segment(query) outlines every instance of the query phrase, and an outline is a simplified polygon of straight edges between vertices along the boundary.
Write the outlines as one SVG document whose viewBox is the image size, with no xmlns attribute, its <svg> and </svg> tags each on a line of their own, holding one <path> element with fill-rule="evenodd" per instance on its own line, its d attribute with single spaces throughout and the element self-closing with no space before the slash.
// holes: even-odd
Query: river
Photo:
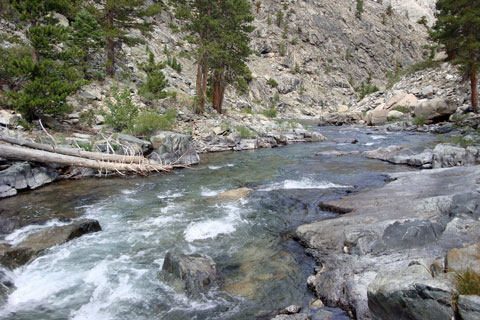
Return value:
<svg viewBox="0 0 480 320">
<path fill-rule="evenodd" d="M 159 174 L 145 178 L 138 177 L 60 182 L 16 197 L 0 201 L 0 205 L 4 210 L 31 218 L 46 215 L 53 217 L 85 217 L 97 219 L 103 228 L 101 232 L 90 234 L 53 248 L 29 264 L 13 271 L 12 276 L 17 288 L 9 297 L 7 304 L 0 309 L 0 319 L 97 319 L 251 319 L 292 304 L 301 305 L 306 312 L 313 296 L 306 287 L 306 278 L 313 273 L 314 262 L 290 236 L 290 231 L 300 224 L 335 217 L 332 213 L 320 211 L 318 203 L 364 189 L 378 187 L 385 183 L 384 173 L 414 169 L 368 159 L 358 154 L 342 156 L 319 154 L 328 151 L 363 151 L 391 145 L 415 145 L 431 143 L 436 137 L 427 134 L 401 133 L 384 133 L 352 127 L 317 129 L 329 138 L 325 142 L 293 145 L 280 148 L 203 155 L 201 164 L 191 169 L 178 170 L 175 174 Z M 214 259 L 222 276 L 221 290 L 214 290 L 201 300 L 192 300 L 174 290 L 158 276 L 167 251 L 207 254 Z M 30 233 L 54 224 L 63 224 L 62 219 L 53 219 L 46 225 L 27 226 L 3 237 L 5 242 L 17 243 Z M 248 187 L 254 190 L 249 198 L 236 201 L 220 201 L 214 198 L 220 192 L 240 187 Z M 340 309 L 329 309 L 337 320 L 348 319 Z M 353 138 L 359 141 L 352 145 Z"/>
</svg>

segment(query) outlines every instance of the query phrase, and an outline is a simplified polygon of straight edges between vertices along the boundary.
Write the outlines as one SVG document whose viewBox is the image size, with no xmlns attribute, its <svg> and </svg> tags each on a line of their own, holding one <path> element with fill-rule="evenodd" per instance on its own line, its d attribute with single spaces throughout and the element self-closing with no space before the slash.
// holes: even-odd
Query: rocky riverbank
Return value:
<svg viewBox="0 0 480 320">
<path fill-rule="evenodd" d="M 308 251 L 317 261 L 316 273 L 308 278 L 308 285 L 326 305 L 337 305 L 348 310 L 356 319 L 431 319 L 433 311 L 436 319 L 450 319 L 456 314 L 461 314 L 463 319 L 475 319 L 479 312 L 478 297 L 460 296 L 459 303 L 454 302 L 458 293 L 454 282 L 455 272 L 460 272 L 471 266 L 478 268 L 480 264 L 478 246 L 480 227 L 480 187 L 480 166 L 470 166 L 390 174 L 391 182 L 379 189 L 364 192 L 322 204 L 326 208 L 342 214 L 336 218 L 300 226 L 294 234 L 306 246 Z"/>
</svg>

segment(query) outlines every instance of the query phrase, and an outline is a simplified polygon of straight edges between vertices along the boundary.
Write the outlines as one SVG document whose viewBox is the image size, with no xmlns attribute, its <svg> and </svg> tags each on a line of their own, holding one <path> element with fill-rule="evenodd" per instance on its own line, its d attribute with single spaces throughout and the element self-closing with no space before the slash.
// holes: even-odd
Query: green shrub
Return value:
<svg viewBox="0 0 480 320">
<path fill-rule="evenodd" d="M 287 51 L 287 47 L 285 43 L 283 42 L 279 44 L 279 55 L 283 57 L 284 56 L 286 55 Z"/>
<path fill-rule="evenodd" d="M 277 110 L 273 107 L 270 108 L 261 112 L 261 114 L 262 114 L 267 117 L 271 118 L 275 118 L 277 115 Z"/>
<path fill-rule="evenodd" d="M 157 99 L 161 99 L 166 98 L 167 94 L 164 90 L 168 84 L 168 80 L 165 79 L 165 76 L 161 70 L 155 70 L 147 73 L 147 79 L 145 83 L 140 86 L 139 90 L 139 94 L 150 100 Z"/>
<path fill-rule="evenodd" d="M 120 131 L 132 128 L 133 125 L 138 114 L 138 107 L 133 104 L 129 89 L 124 89 L 123 91 L 119 92 L 118 88 L 114 88 L 112 93 L 113 99 L 109 97 L 106 101 L 107 106 L 110 110 L 110 114 L 105 114 L 105 120 L 107 124 L 112 126 L 116 131 Z"/>
<path fill-rule="evenodd" d="M 480 296 L 480 274 L 470 269 L 460 272 L 456 273 L 456 285 L 459 295 L 475 295 Z"/>
<path fill-rule="evenodd" d="M 181 74 L 182 68 L 181 62 L 180 64 L 174 56 L 173 58 L 167 57 L 167 65 L 171 67 L 171 68 Z"/>
<path fill-rule="evenodd" d="M 413 124 L 419 126 L 421 126 L 425 124 L 426 120 L 427 119 L 423 116 L 415 116 L 413 120 Z"/>
<path fill-rule="evenodd" d="M 79 141 L 77 141 L 78 146 L 82 149 L 86 151 L 92 152 L 93 150 L 93 145 L 91 143 L 87 143 Z"/>
<path fill-rule="evenodd" d="M 409 114 L 410 112 L 410 111 L 409 107 L 403 106 L 398 106 L 393 109 L 395 110 L 401 112 L 405 114 Z"/>
<path fill-rule="evenodd" d="M 248 139 L 252 137 L 253 135 L 253 134 L 249 129 L 244 126 L 236 126 L 236 130 L 240 135 L 242 139 Z"/>
<path fill-rule="evenodd" d="M 366 96 L 372 93 L 379 91 L 378 87 L 369 83 L 366 84 L 366 85 L 362 82 L 361 86 L 356 88 L 354 90 L 360 94 L 360 100 L 361 100 Z"/>
<path fill-rule="evenodd" d="M 173 109 L 168 109 L 165 113 L 161 115 L 156 112 L 152 111 L 142 111 L 136 119 L 132 132 L 136 135 L 140 135 L 145 136 L 161 130 L 171 130 L 175 124 L 177 112 Z"/>
<path fill-rule="evenodd" d="M 278 86 L 278 82 L 272 78 L 271 78 L 267 80 L 267 84 L 271 86 L 273 88 L 279 87 Z"/>
</svg>

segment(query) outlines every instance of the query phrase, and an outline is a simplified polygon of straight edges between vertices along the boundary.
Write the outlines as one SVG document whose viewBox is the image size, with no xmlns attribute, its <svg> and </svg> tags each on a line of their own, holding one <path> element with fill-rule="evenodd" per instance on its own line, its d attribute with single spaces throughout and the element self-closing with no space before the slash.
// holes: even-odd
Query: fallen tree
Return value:
<svg viewBox="0 0 480 320">
<path fill-rule="evenodd" d="M 87 157 L 94 153 L 84 151 L 78 154 L 86 155 L 85 157 L 66 155 L 56 152 L 52 152 L 17 146 L 13 146 L 4 144 L 0 144 L 0 157 L 10 160 L 29 161 L 43 163 L 56 164 L 66 166 L 74 166 L 90 168 L 100 170 L 115 171 L 119 172 L 123 171 L 140 173 L 157 172 L 169 172 L 173 170 L 174 165 L 151 164 L 146 158 L 140 157 L 144 159 L 138 163 L 130 163 L 123 161 L 116 162 L 107 160 L 106 157 L 101 159 L 90 159 Z M 104 156 L 113 156 L 111 155 L 105 154 Z"/>
<path fill-rule="evenodd" d="M 77 149 L 61 147 L 56 147 L 44 144 L 41 144 L 26 140 L 19 139 L 0 135 L 0 140 L 11 144 L 44 151 L 71 156 L 89 159 L 93 160 L 106 161 L 120 162 L 124 163 L 149 164 L 148 159 L 142 156 L 136 156 L 122 155 L 101 153 L 97 152 L 93 152 L 85 151 L 81 149 Z"/>
</svg>

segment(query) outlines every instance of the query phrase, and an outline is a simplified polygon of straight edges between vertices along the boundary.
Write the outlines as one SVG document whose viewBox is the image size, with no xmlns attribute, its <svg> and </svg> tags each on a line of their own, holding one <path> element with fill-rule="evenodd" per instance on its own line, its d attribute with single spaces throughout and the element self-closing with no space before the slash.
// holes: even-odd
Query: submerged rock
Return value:
<svg viewBox="0 0 480 320">
<path fill-rule="evenodd" d="M 162 269 L 164 278 L 178 290 L 183 292 L 189 296 L 195 298 L 200 297 L 202 293 L 207 292 L 215 283 L 218 277 L 216 265 L 212 258 L 206 255 L 200 254 L 190 254 L 192 255 L 178 254 L 168 252 L 165 257 Z"/>
<path fill-rule="evenodd" d="M 232 190 L 226 191 L 217 195 L 216 198 L 226 200 L 237 200 L 239 199 L 248 197 L 253 190 L 252 189 L 243 187 L 243 188 L 234 189 Z"/>
<path fill-rule="evenodd" d="M 68 225 L 52 227 L 33 234 L 28 237 L 17 245 L 4 251 L 0 258 L 0 262 L 4 265 L 12 269 L 23 265 L 42 254 L 47 249 L 52 247 L 69 241 L 89 233 L 101 231 L 100 223 L 96 220 L 90 219 L 81 219 L 83 220 L 76 221 Z"/>
</svg>

